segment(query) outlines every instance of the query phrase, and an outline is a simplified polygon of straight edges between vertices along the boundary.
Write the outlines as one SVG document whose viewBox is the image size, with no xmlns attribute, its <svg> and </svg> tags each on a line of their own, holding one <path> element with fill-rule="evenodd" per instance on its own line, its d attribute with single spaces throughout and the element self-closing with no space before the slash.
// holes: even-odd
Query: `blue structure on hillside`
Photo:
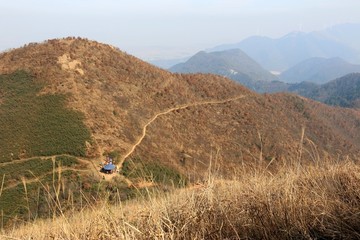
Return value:
<svg viewBox="0 0 360 240">
<path fill-rule="evenodd" d="M 110 174 L 115 172 L 117 167 L 115 167 L 117 166 L 111 163 L 107 163 L 109 164 L 104 165 L 101 170 L 101 172 L 107 173 Z"/>
</svg>

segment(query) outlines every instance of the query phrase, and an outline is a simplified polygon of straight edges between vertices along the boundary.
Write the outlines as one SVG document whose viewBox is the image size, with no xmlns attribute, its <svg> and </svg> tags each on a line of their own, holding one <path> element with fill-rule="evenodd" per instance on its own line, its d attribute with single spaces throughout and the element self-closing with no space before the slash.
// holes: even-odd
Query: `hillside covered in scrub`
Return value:
<svg viewBox="0 0 360 240">
<path fill-rule="evenodd" d="M 323 102 L 330 105 L 345 107 L 352 108 L 360 108 L 360 73 L 352 73 L 336 79 L 325 84 L 315 87 L 309 92 L 302 94 L 306 97 L 312 98 L 312 99 Z"/>
<path fill-rule="evenodd" d="M 346 109 L 331 107 L 299 96 L 287 94 L 262 95 L 257 94 L 226 78 L 209 74 L 174 74 L 150 65 L 111 46 L 79 38 L 66 38 L 31 44 L 0 54 L 0 169 L 7 169 L 1 173 L 0 206 L 4 227 L 46 216 L 60 215 L 71 209 L 82 209 L 84 204 L 91 205 L 106 197 L 111 202 L 132 198 L 137 195 L 141 186 L 155 185 L 166 191 L 173 186 L 185 186 L 205 179 L 212 160 L 216 159 L 220 175 L 230 175 L 240 166 L 258 161 L 271 165 L 302 157 L 304 164 L 320 159 L 357 159 L 360 154 L 360 112 L 355 109 Z M 105 157 L 111 155 L 118 167 L 119 172 L 103 180 L 98 167 Z"/>
</svg>

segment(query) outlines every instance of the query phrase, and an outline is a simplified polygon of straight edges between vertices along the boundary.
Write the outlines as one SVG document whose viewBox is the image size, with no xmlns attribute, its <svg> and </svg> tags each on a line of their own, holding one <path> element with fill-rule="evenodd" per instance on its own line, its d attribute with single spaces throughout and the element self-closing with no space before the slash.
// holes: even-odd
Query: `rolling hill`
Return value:
<svg viewBox="0 0 360 240">
<path fill-rule="evenodd" d="M 335 108 L 290 94 L 259 95 L 224 77 L 208 74 L 174 74 L 153 66 L 108 45 L 79 38 L 67 38 L 34 43 L 0 54 L 0 98 L 1 126 L 0 144 L 1 169 L 12 169 L 2 173 L 3 185 L 0 192 L 0 207 L 5 224 L 15 224 L 22 221 L 60 213 L 76 202 L 81 209 L 85 199 L 97 199 L 104 190 L 106 196 L 117 194 L 126 200 L 140 181 L 153 179 L 159 185 L 182 185 L 204 179 L 212 161 L 216 158 L 220 173 L 226 175 L 242 163 L 260 161 L 270 164 L 282 164 L 289 159 L 297 159 L 304 162 L 312 160 L 315 155 L 337 157 L 341 154 L 355 157 L 360 155 L 360 112 L 356 110 Z M 109 178 L 104 182 L 96 166 L 103 161 L 104 155 L 112 155 L 119 168 L 118 178 Z M 50 202 L 65 202 L 64 208 L 46 209 Z"/>
<path fill-rule="evenodd" d="M 339 78 L 322 85 L 316 87 L 310 91 L 305 91 L 302 95 L 327 104 L 337 106 L 355 108 L 360 108 L 360 73 L 352 73 Z"/>
<path fill-rule="evenodd" d="M 281 73 L 280 78 L 283 81 L 289 83 L 310 82 L 318 84 L 322 84 L 350 73 L 360 72 L 360 65 L 351 64 L 340 58 L 332 58 L 328 59 L 324 58 L 311 58 L 299 63 L 292 67 Z"/>
<path fill-rule="evenodd" d="M 242 84 L 248 88 L 258 92 L 265 92 L 271 88 L 271 81 L 274 81 L 278 79 L 277 77 L 264 69 L 261 66 L 239 49 L 232 49 L 223 51 L 209 53 L 202 51 L 196 54 L 184 63 L 180 63 L 170 68 L 169 71 L 180 73 L 211 73 L 227 77 Z"/>
<path fill-rule="evenodd" d="M 267 81 L 275 80 L 278 78 L 265 70 L 257 63 L 239 49 L 230 49 L 230 50 L 215 52 L 207 53 L 203 51 L 196 54 L 184 63 L 177 64 L 169 69 L 173 72 L 184 73 L 211 73 L 229 77 L 239 75 L 239 79 L 247 79 Z"/>
</svg>

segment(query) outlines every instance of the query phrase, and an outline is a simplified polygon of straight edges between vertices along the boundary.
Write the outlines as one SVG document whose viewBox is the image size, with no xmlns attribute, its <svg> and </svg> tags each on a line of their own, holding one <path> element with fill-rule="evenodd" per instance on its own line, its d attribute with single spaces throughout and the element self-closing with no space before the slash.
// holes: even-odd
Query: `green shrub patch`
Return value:
<svg viewBox="0 0 360 240">
<path fill-rule="evenodd" d="M 27 158 L 35 156 L 46 156 L 63 154 L 67 154 L 77 156 L 84 156 L 86 153 L 86 147 L 85 142 L 90 140 L 90 133 L 83 122 L 83 115 L 79 112 L 65 108 L 66 96 L 58 94 L 53 95 L 47 94 L 38 94 L 43 86 L 34 78 L 28 73 L 24 71 L 18 71 L 9 75 L 0 75 L 0 162 L 7 162 L 21 158 Z"/>
</svg>

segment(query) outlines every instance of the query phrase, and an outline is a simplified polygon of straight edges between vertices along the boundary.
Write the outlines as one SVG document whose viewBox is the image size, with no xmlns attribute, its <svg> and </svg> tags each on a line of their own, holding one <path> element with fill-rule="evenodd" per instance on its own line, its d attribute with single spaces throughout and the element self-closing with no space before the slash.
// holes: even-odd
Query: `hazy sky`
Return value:
<svg viewBox="0 0 360 240">
<path fill-rule="evenodd" d="M 169 58 L 192 54 L 199 50 L 216 46 L 220 44 L 237 42 L 251 35 L 261 35 L 273 37 L 279 37 L 291 31 L 310 31 L 319 30 L 336 24 L 352 22 L 360 24 L 360 0 L 354 0 L 128 0 L 9 0 L 0 0 L 0 27 L 1 31 L 0 46 L 0 51 L 10 48 L 17 47 L 29 42 L 38 42 L 46 39 L 70 36 L 79 36 L 114 45 L 123 50 L 145 59 L 158 58 Z"/>
</svg>

